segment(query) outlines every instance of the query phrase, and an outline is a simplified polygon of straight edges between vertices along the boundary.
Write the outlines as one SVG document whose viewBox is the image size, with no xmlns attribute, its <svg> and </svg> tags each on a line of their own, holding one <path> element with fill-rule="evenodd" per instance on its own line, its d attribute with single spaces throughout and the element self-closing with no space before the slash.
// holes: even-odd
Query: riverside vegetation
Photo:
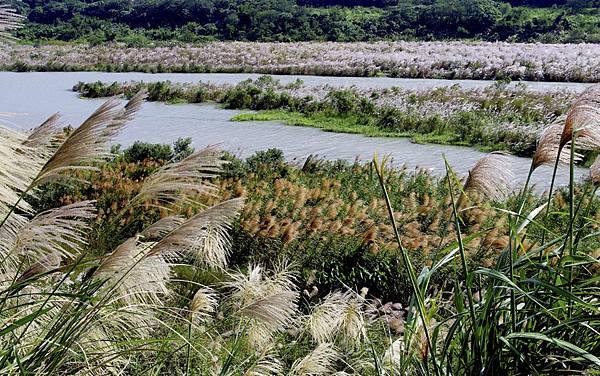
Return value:
<svg viewBox="0 0 600 376">
<path fill-rule="evenodd" d="M 520 156 L 532 156 L 535 150 L 536 140 L 540 132 L 552 123 L 563 121 L 568 109 L 568 103 L 575 99 L 575 94 L 562 91 L 544 92 L 531 91 L 519 86 L 512 88 L 500 82 L 485 89 L 463 89 L 458 86 L 421 90 L 409 90 L 396 87 L 388 89 L 361 89 L 355 88 L 341 89 L 327 86 L 307 87 L 300 81 L 285 85 L 269 76 L 263 76 L 256 80 L 247 80 L 235 85 L 215 85 L 210 83 L 178 84 L 167 82 L 145 83 L 138 82 L 120 83 L 78 83 L 73 89 L 88 98 L 122 95 L 129 98 L 142 89 L 148 91 L 148 100 L 155 101 L 200 103 L 210 101 L 218 103 L 226 108 L 255 110 L 260 112 L 236 115 L 232 120 L 279 120 L 291 125 L 312 126 L 328 131 L 364 134 L 370 136 L 399 137 L 410 137 L 419 142 L 477 146 L 485 150 L 505 150 Z"/>
<path fill-rule="evenodd" d="M 521 44 L 498 42 L 378 42 L 368 43 L 322 43 L 316 42 L 286 43 L 212 42 L 204 44 L 147 48 L 138 48 L 112 44 L 96 46 L 84 45 L 55 45 L 27 46 L 17 45 L 0 49 L 0 68 L 4 70 L 25 71 L 97 71 L 120 72 L 136 71 L 147 72 L 250 72 L 268 74 L 303 74 L 333 76 L 381 76 L 417 78 L 472 79 L 504 79 L 540 81 L 600 82 L 600 58 L 597 44 Z"/>
<path fill-rule="evenodd" d="M 113 99 L 105 103 L 78 128 L 61 132 L 56 115 L 26 134 L 0 126 L 0 218 L 2 285 L 0 292 L 0 368 L 4 374 L 67 374 L 306 375 L 434 375 L 592 373 L 599 370 L 599 275 L 596 190 L 600 179 L 600 162 L 592 164 L 589 181 L 537 197 L 528 185 L 510 195 L 511 170 L 503 153 L 490 153 L 475 165 L 462 183 L 449 166 L 443 179 L 386 168 L 385 157 L 365 166 L 308 160 L 301 166 L 288 166 L 277 151 L 262 152 L 243 162 L 211 148 L 192 152 L 186 139 L 177 142 L 174 148 L 138 143 L 115 156 L 109 152 L 109 144 L 141 106 L 144 94 L 140 91 L 122 108 Z M 597 89 L 588 90 L 572 103 L 563 122 L 548 126 L 539 138 L 529 175 L 545 164 L 568 163 L 572 174 L 579 150 L 600 149 L 600 103 Z M 382 306 L 377 299 L 388 294 L 398 303 Z"/>
</svg>

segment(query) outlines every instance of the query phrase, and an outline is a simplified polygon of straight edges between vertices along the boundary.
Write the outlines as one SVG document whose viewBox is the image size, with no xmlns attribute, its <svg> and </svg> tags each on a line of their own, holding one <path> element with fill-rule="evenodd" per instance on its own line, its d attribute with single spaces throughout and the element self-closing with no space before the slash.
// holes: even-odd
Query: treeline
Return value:
<svg viewBox="0 0 600 376">
<path fill-rule="evenodd" d="M 100 43 L 109 41 L 124 42 L 131 45 L 143 45 L 155 42 L 199 42 L 213 40 L 286 41 L 326 40 L 331 41 L 408 40 L 472 39 L 517 41 L 522 42 L 600 42 L 600 0 L 515 0 L 507 1 L 485 0 L 221 0 L 106 0 L 102 1 L 80 0 L 26 0 L 16 5 L 28 16 L 28 23 L 19 33 L 20 39 L 32 41 L 46 40 L 77 41 Z"/>
</svg>

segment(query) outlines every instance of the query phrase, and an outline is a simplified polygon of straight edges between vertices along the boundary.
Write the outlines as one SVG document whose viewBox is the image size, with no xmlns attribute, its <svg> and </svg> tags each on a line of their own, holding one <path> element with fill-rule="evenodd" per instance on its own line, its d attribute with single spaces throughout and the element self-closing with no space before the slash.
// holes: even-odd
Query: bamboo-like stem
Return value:
<svg viewBox="0 0 600 376">
<path fill-rule="evenodd" d="M 394 232 L 396 241 L 398 244 L 403 260 L 408 272 L 413 291 L 417 300 L 417 310 L 421 319 L 426 339 L 430 350 L 435 373 L 436 375 L 440 375 L 437 363 L 435 352 L 427 324 L 424 299 L 420 290 L 414 267 L 406 249 L 403 247 L 394 215 L 394 213 L 389 196 L 384 178 L 385 159 L 380 164 L 376 156 L 373 161 L 373 162 L 383 194 L 387 209 Z"/>
<path fill-rule="evenodd" d="M 550 188 L 549 189 L 546 208 L 544 218 L 548 217 L 550 210 L 552 197 L 558 166 L 560 162 L 560 156 L 563 148 L 559 148 L 554 166 L 553 171 Z M 542 230 L 541 240 L 540 244 L 544 244 L 546 232 L 545 226 Z M 542 252 L 540 250 L 539 259 L 540 264 L 543 258 Z M 572 145 L 571 150 L 574 150 L 574 145 Z"/>
<path fill-rule="evenodd" d="M 574 252 L 573 246 L 574 242 L 573 226 L 575 218 L 574 193 L 574 167 L 575 145 L 576 135 L 574 131 L 573 133 L 571 143 L 570 155 L 569 172 L 569 241 L 569 255 L 573 256 Z M 569 293 L 572 293 L 571 278 L 572 270 L 572 266 L 567 267 L 567 277 Z M 568 310 L 568 317 L 571 318 L 572 312 L 571 300 L 570 295 L 567 302 Z"/>
<path fill-rule="evenodd" d="M 454 196 L 452 182 L 450 177 L 452 172 L 450 167 L 444 156 L 448 186 L 451 199 L 454 219 L 461 262 L 461 266 L 465 281 L 467 292 L 467 296 L 469 308 L 469 314 L 472 322 L 473 344 L 475 347 L 475 351 L 479 356 L 479 368 L 483 367 L 483 361 L 481 358 L 481 354 L 478 350 L 480 344 L 479 341 L 479 336 L 477 330 L 477 324 L 474 307 L 474 302 L 472 294 L 472 282 L 469 276 L 464 247 L 456 203 Z"/>
<path fill-rule="evenodd" d="M 191 349 L 191 343 L 192 327 L 194 312 L 190 312 L 190 320 L 188 324 L 188 330 L 187 337 L 188 335 L 187 341 L 188 339 L 186 354 L 186 367 L 185 376 L 189 376 L 189 374 L 191 363 L 190 353 Z"/>
</svg>

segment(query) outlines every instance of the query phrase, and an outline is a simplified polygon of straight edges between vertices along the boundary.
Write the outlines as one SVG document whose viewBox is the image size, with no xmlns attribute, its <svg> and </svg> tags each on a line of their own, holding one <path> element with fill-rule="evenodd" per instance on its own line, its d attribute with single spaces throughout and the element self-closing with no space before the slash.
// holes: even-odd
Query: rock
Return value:
<svg viewBox="0 0 600 376">
<path fill-rule="evenodd" d="M 400 318 L 399 318 L 391 317 L 393 318 L 389 318 L 386 320 L 390 329 L 396 334 L 400 334 L 404 332 L 404 320 Z"/>
<path fill-rule="evenodd" d="M 390 314 L 392 311 L 392 307 L 391 309 L 392 303 L 393 302 L 389 302 L 385 304 L 380 308 L 380 312 L 381 312 L 385 314 Z"/>
<path fill-rule="evenodd" d="M 402 304 L 398 303 L 395 303 L 391 305 L 392 309 L 397 310 L 402 310 L 403 307 Z"/>
</svg>

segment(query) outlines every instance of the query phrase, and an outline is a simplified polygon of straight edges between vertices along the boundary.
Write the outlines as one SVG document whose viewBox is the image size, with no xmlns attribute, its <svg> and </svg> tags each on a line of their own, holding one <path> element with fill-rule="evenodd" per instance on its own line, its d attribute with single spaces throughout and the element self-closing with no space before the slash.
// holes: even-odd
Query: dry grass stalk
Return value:
<svg viewBox="0 0 600 376">
<path fill-rule="evenodd" d="M 563 164 L 569 164 L 570 160 L 570 148 L 568 142 L 562 149 L 560 146 L 560 142 L 564 126 L 562 123 L 554 123 L 546 128 L 541 132 L 533 159 L 533 168 L 534 170 L 543 165 L 549 165 L 551 166 L 555 164 L 559 151 L 560 150 L 559 162 Z M 580 154 L 575 154 L 576 162 L 580 161 L 582 157 Z"/>
<path fill-rule="evenodd" d="M 216 176 L 225 162 L 221 158 L 221 154 L 216 148 L 206 148 L 206 149 L 196 152 L 179 162 L 166 165 L 155 174 L 145 180 L 139 193 L 132 201 L 138 205 L 148 201 L 156 201 L 159 207 L 164 208 L 169 204 L 173 202 L 179 202 L 191 204 L 198 204 L 190 197 L 193 195 L 213 192 L 216 188 L 207 180 Z"/>
<path fill-rule="evenodd" d="M 228 231 L 233 221 L 237 216 L 243 207 L 244 200 L 240 198 L 235 198 L 207 209 L 187 220 L 154 245 L 148 256 L 159 255 L 175 259 L 185 255 L 192 256 L 199 264 L 211 267 L 223 268 L 226 264 L 230 243 Z"/>
<path fill-rule="evenodd" d="M 576 136 L 576 147 L 582 149 L 597 149 L 600 145 L 600 85 L 594 85 L 584 91 L 572 105 L 568 111 L 560 141 L 560 148 L 564 147 L 572 140 L 574 135 Z"/>
<path fill-rule="evenodd" d="M 340 355 L 331 343 L 320 343 L 313 351 L 303 358 L 296 360 L 293 364 L 289 373 L 289 375 L 300 376 L 313 376 L 331 374 L 335 372 L 335 363 L 340 359 Z"/>
<path fill-rule="evenodd" d="M 100 163 L 110 156 L 110 142 L 122 129 L 125 124 L 132 119 L 136 112 L 140 109 L 145 97 L 145 93 L 138 93 L 120 110 L 118 100 L 113 99 L 109 100 L 102 105 L 79 127 L 72 132 L 51 157 L 40 172 L 35 183 L 40 184 L 49 180 L 65 177 L 64 173 L 71 170 L 82 169 L 95 169 L 89 164 Z"/>
<path fill-rule="evenodd" d="M 509 193 L 512 185 L 515 178 L 513 173 L 510 168 L 510 161 L 507 154 L 499 152 L 493 152 L 479 159 L 469 172 L 464 188 L 465 192 L 473 192 L 492 200 L 501 200 Z"/>
</svg>

